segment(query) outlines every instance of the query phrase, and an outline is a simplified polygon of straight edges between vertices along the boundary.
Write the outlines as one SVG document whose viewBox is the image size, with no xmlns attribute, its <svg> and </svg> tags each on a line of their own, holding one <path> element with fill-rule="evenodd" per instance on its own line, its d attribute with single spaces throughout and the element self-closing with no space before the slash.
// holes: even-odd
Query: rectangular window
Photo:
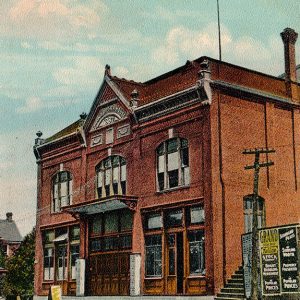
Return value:
<svg viewBox="0 0 300 300">
<path fill-rule="evenodd" d="M 76 279 L 76 261 L 79 257 L 79 245 L 71 245 L 70 249 L 71 263 L 71 278 L 72 280 Z"/>
<path fill-rule="evenodd" d="M 175 252 L 176 254 L 175 247 L 175 234 L 169 234 L 167 237 L 169 257 L 169 266 L 168 271 L 169 269 L 169 275 L 175 275 L 176 261 Z"/>
<path fill-rule="evenodd" d="M 59 281 L 67 279 L 67 246 L 65 245 L 61 245 L 57 247 L 57 280 Z"/>
<path fill-rule="evenodd" d="M 116 212 L 112 212 L 109 214 L 105 215 L 104 229 L 104 233 L 109 233 L 118 232 L 118 216 Z"/>
<path fill-rule="evenodd" d="M 179 173 L 177 168 L 176 170 L 170 171 L 168 171 L 169 188 L 177 187 L 178 185 L 178 179 Z"/>
<path fill-rule="evenodd" d="M 160 213 L 154 213 L 156 214 L 151 214 L 146 216 L 146 229 L 150 230 L 153 229 L 158 229 L 162 228 L 162 217 Z"/>
<path fill-rule="evenodd" d="M 91 252 L 96 252 L 101 251 L 101 241 L 98 237 L 98 239 L 92 239 L 90 243 L 90 248 Z"/>
<path fill-rule="evenodd" d="M 147 277 L 158 277 L 162 276 L 162 237 L 159 235 L 153 235 L 151 236 L 147 236 L 145 237 L 146 247 L 146 259 L 145 266 L 146 268 L 145 273 Z"/>
<path fill-rule="evenodd" d="M 118 166 L 116 167 L 114 167 L 113 170 L 113 187 L 114 193 L 115 195 L 119 194 L 118 188 L 119 180 L 119 170 L 120 170 Z"/>
<path fill-rule="evenodd" d="M 123 231 L 127 231 L 132 229 L 133 221 L 132 211 L 127 210 L 123 212 L 120 218 L 120 230 Z"/>
<path fill-rule="evenodd" d="M 101 234 L 102 230 L 102 217 L 101 215 L 97 215 L 92 221 L 92 234 Z"/>
<path fill-rule="evenodd" d="M 76 241 L 80 239 L 80 227 L 78 226 L 74 226 L 70 228 L 70 240 L 72 241 Z"/>
<path fill-rule="evenodd" d="M 204 231 L 199 230 L 197 231 L 192 231 L 188 233 L 189 245 L 189 257 L 190 275 L 205 275 L 205 250 L 204 235 Z"/>
<path fill-rule="evenodd" d="M 102 193 L 103 179 L 103 172 L 102 170 L 98 172 L 97 177 L 98 175 L 97 180 L 97 186 L 98 198 L 101 198 L 102 197 Z"/>
<path fill-rule="evenodd" d="M 54 278 L 54 259 L 53 255 L 54 249 L 52 248 L 45 248 L 44 251 L 44 280 L 53 280 Z"/>
<path fill-rule="evenodd" d="M 175 152 L 168 154 L 168 171 L 170 171 L 177 170 L 179 167 L 179 159 L 178 152 Z"/>
<path fill-rule="evenodd" d="M 183 216 L 183 214 L 182 209 L 178 209 L 180 210 L 176 210 L 168 211 L 166 214 L 166 218 L 165 216 L 166 222 L 166 227 L 168 228 L 173 227 L 182 226 Z"/>
<path fill-rule="evenodd" d="M 190 210 L 190 223 L 192 224 L 196 224 L 203 223 L 205 220 L 204 210 L 203 207 L 191 207 Z"/>
<path fill-rule="evenodd" d="M 119 239 L 119 248 L 123 250 L 126 249 L 131 249 L 132 245 L 132 237 L 131 235 L 128 235 L 124 236 L 120 236 Z"/>
<path fill-rule="evenodd" d="M 118 250 L 118 237 L 104 237 L 102 240 L 103 247 L 102 248 L 103 251 L 111 251 Z"/>
<path fill-rule="evenodd" d="M 106 171 L 105 169 L 105 185 L 106 195 L 110 195 L 111 194 L 110 191 L 111 175 L 111 169 L 107 169 Z"/>
</svg>

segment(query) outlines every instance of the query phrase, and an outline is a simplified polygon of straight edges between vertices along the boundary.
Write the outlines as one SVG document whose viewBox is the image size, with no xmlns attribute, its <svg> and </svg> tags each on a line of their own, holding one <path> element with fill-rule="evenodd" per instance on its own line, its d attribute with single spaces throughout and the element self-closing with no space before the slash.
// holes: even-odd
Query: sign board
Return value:
<svg viewBox="0 0 300 300">
<path fill-rule="evenodd" d="M 280 256 L 281 264 L 281 277 L 282 293 L 290 293 L 299 292 L 299 276 L 298 278 L 299 266 L 298 258 L 297 249 L 297 231 L 296 227 L 290 227 L 288 228 L 284 228 L 278 229 L 279 235 Z"/>
<path fill-rule="evenodd" d="M 140 283 L 141 263 L 141 254 L 130 254 L 130 296 L 139 296 L 140 294 Z"/>
<path fill-rule="evenodd" d="M 260 256 L 262 293 L 267 296 L 276 295 L 280 295 L 286 293 L 300 293 L 299 282 L 300 265 L 299 260 L 299 246 L 298 235 L 300 235 L 300 226 L 293 225 L 266 229 L 260 229 L 259 234 Z"/>
<path fill-rule="evenodd" d="M 85 290 L 85 259 L 77 259 L 76 262 L 76 296 L 84 296 Z"/>
<path fill-rule="evenodd" d="M 51 286 L 51 296 L 52 300 L 61 300 L 62 298 L 61 288 L 58 284 L 57 286 Z"/>
<path fill-rule="evenodd" d="M 260 250 L 260 259 L 262 286 L 262 291 L 263 295 L 276 295 L 280 294 L 280 272 L 279 267 L 280 269 L 279 262 L 279 246 L 278 229 L 266 229 L 259 232 Z"/>
</svg>

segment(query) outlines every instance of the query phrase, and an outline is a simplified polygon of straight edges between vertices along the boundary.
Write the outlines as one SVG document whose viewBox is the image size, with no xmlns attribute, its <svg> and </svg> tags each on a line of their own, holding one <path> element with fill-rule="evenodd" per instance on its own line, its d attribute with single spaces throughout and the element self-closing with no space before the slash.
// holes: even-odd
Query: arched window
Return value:
<svg viewBox="0 0 300 300">
<path fill-rule="evenodd" d="M 126 195 L 126 162 L 124 158 L 120 156 L 115 155 L 109 157 L 102 161 L 100 163 L 96 168 L 97 178 L 97 190 L 98 198 L 106 197 L 113 195 Z"/>
<path fill-rule="evenodd" d="M 52 182 L 52 192 L 53 196 L 52 211 L 56 212 L 60 211 L 62 207 L 70 205 L 72 202 L 72 177 L 70 173 L 71 172 L 63 171 L 58 173 L 53 177 Z"/>
<path fill-rule="evenodd" d="M 244 197 L 244 221 L 245 233 L 252 232 L 253 212 L 253 195 L 248 195 Z M 258 197 L 257 215 L 258 227 L 258 228 L 262 228 L 265 227 L 265 207 L 264 200 L 262 197 Z"/>
<path fill-rule="evenodd" d="M 160 144 L 157 150 L 157 177 L 158 189 L 161 191 L 167 189 L 176 187 L 189 185 L 190 181 L 189 162 L 188 142 L 186 139 L 176 138 L 172 138 Z"/>
</svg>

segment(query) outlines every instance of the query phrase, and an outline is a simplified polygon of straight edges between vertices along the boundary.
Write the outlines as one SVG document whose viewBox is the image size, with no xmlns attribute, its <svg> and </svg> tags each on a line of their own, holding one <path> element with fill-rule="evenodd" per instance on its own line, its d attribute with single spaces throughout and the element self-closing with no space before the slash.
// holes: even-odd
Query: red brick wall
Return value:
<svg viewBox="0 0 300 300">
<path fill-rule="evenodd" d="M 241 252 L 240 241 L 241 235 L 244 231 L 243 196 L 253 193 L 253 170 L 244 170 L 244 166 L 254 164 L 254 155 L 242 155 L 243 149 L 268 147 L 276 149 L 276 153 L 268 155 L 270 160 L 274 161 L 275 166 L 261 169 L 259 181 L 259 194 L 265 199 L 266 213 L 266 226 L 272 226 L 299 222 L 300 201 L 299 184 L 299 144 L 300 134 L 297 129 L 300 124 L 299 109 L 292 110 L 275 104 L 266 102 L 266 99 L 259 99 L 247 100 L 232 96 L 221 95 L 219 99 L 216 91 L 211 109 L 212 160 L 212 176 L 214 227 L 214 252 L 216 272 L 216 289 L 222 288 L 222 279 L 220 275 L 222 269 L 221 265 L 226 263 L 226 278 L 230 277 L 241 263 Z M 224 188 L 223 193 L 224 201 L 222 206 L 222 187 L 219 175 L 220 149 L 219 150 L 220 140 L 221 144 Z M 224 227 L 226 254 L 225 261 L 222 253 L 222 225 L 224 221 Z M 260 161 L 266 161 L 265 154 Z M 221 124 L 217 123 L 220 116 Z M 219 137 L 219 129 L 221 129 L 221 134 Z"/>
</svg>

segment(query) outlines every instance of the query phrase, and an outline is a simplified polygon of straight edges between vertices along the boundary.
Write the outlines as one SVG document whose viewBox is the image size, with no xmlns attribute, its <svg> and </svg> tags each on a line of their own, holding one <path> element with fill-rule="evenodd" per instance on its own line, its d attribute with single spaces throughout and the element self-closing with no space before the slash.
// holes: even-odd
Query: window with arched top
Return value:
<svg viewBox="0 0 300 300">
<path fill-rule="evenodd" d="M 248 195 L 243 198 L 244 203 L 244 221 L 245 233 L 252 232 L 253 214 L 253 195 Z M 265 227 L 265 202 L 263 198 L 258 196 L 257 216 L 258 228 L 262 228 Z"/>
<path fill-rule="evenodd" d="M 60 208 L 70 205 L 72 202 L 72 177 L 70 172 L 66 171 L 63 171 L 58 173 L 53 177 L 52 182 L 52 194 L 53 198 L 52 205 L 52 211 L 54 212 L 58 212 L 62 209 Z"/>
<path fill-rule="evenodd" d="M 126 160 L 122 157 L 117 155 L 113 155 L 101 161 L 99 165 L 96 167 L 97 179 L 97 194 L 98 198 L 101 198 L 113 195 L 126 195 Z"/>
<path fill-rule="evenodd" d="M 183 186 L 189 185 L 190 181 L 189 159 L 188 142 L 186 139 L 178 138 L 173 138 L 164 142 L 159 145 L 156 151 L 157 157 L 157 180 L 158 190 L 161 191 L 167 189 Z"/>
</svg>

